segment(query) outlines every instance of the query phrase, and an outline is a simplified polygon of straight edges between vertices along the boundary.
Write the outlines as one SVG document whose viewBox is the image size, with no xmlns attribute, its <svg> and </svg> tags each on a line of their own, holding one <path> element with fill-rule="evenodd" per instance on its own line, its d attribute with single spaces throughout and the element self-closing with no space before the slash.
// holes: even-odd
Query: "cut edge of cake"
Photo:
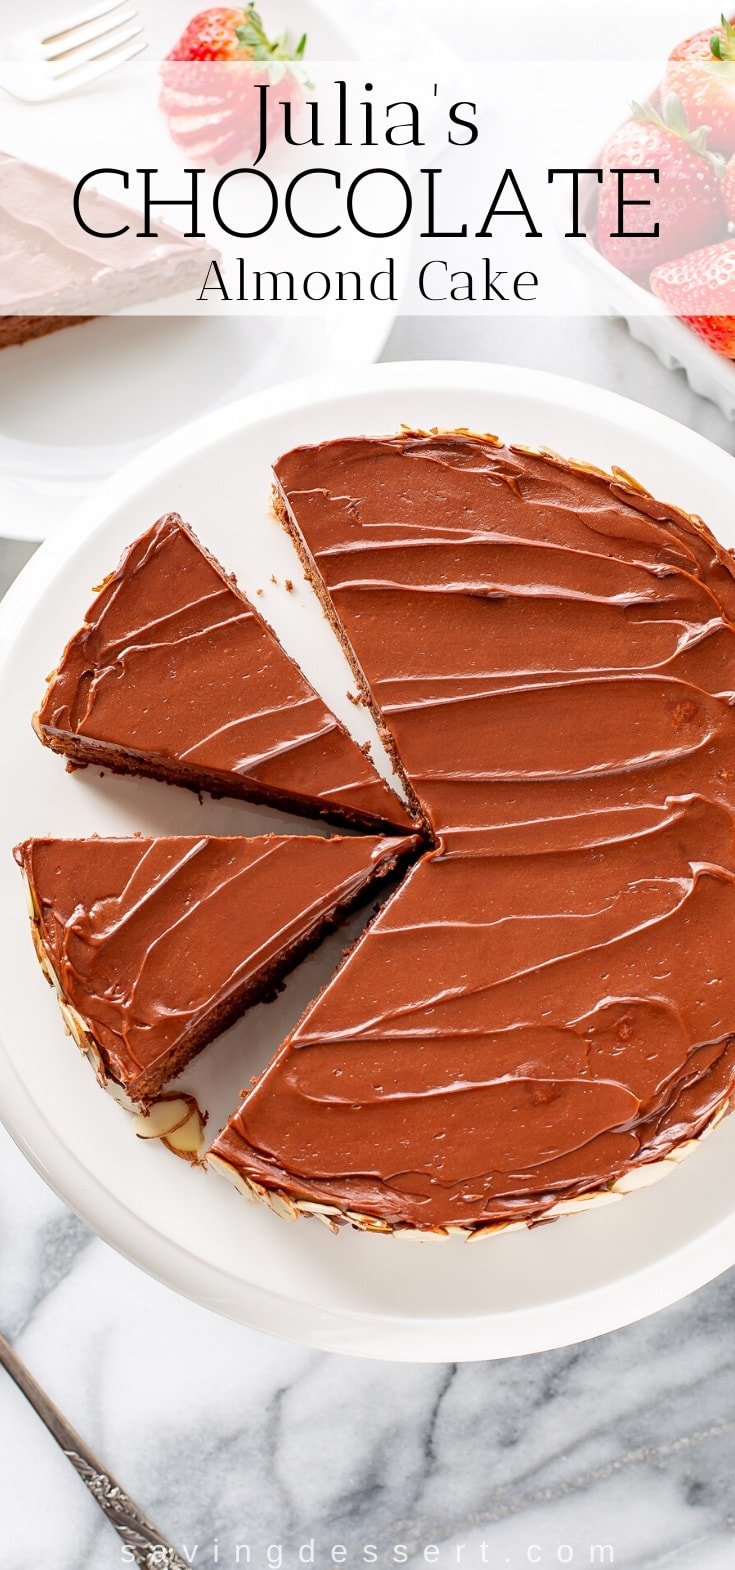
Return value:
<svg viewBox="0 0 735 1570">
<path fill-rule="evenodd" d="M 347 660 L 358 690 L 361 703 L 370 713 L 393 769 L 405 792 L 409 810 L 416 823 L 430 839 L 434 837 L 427 815 L 405 771 L 395 737 L 385 720 L 349 639 L 337 615 L 328 590 L 310 549 L 298 525 L 287 498 L 275 475 L 272 493 L 272 506 L 275 517 L 287 532 L 296 550 L 306 578 L 316 594 L 323 613 Z"/>
</svg>

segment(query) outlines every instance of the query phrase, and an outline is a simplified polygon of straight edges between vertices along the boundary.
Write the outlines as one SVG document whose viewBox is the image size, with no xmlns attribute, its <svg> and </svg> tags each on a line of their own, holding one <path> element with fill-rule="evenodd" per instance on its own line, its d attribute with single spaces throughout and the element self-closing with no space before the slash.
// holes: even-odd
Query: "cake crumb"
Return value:
<svg viewBox="0 0 735 1570">
<path fill-rule="evenodd" d="M 294 586 L 293 581 L 289 578 L 284 579 L 284 585 L 287 592 L 292 593 L 294 590 Z"/>
</svg>

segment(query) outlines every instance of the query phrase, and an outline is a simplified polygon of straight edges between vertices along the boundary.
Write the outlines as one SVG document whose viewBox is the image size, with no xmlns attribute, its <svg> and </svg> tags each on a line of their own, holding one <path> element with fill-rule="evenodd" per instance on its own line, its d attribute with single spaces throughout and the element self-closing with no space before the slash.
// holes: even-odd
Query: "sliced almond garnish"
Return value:
<svg viewBox="0 0 735 1570">
<path fill-rule="evenodd" d="M 202 1149 L 204 1129 L 203 1118 L 196 1104 L 185 1122 L 162 1140 L 165 1146 L 175 1154 L 194 1162 L 198 1160 Z"/>
<path fill-rule="evenodd" d="M 172 1096 L 162 1098 L 152 1104 L 149 1110 L 135 1116 L 135 1131 L 137 1136 L 144 1139 L 166 1138 L 183 1126 L 188 1120 L 192 1111 L 192 1099 L 182 1096 Z"/>
<path fill-rule="evenodd" d="M 144 1139 L 158 1139 L 174 1154 L 193 1162 L 198 1161 L 203 1145 L 204 1119 L 194 1098 L 186 1093 L 178 1096 L 165 1096 L 152 1103 L 146 1111 L 134 1115 L 134 1126 L 137 1137 Z"/>
</svg>

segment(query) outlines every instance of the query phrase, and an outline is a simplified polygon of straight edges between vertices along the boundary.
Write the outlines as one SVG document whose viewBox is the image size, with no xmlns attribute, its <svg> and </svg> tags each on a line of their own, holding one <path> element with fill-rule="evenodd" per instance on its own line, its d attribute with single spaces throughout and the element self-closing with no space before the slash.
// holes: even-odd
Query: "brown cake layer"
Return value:
<svg viewBox="0 0 735 1570">
<path fill-rule="evenodd" d="M 697 1137 L 735 1092 L 735 582 L 732 560 L 699 522 L 644 494 L 623 474 L 610 477 L 460 432 L 337 441 L 288 453 L 276 466 L 284 506 L 324 597 L 439 841 L 373 923 L 214 1146 L 216 1157 L 264 1189 L 392 1226 L 471 1228 L 539 1217 L 578 1196 L 605 1190 Z"/>
<path fill-rule="evenodd" d="M 140 838 L 27 841 L 14 852 L 27 884 L 36 948 L 46 974 L 56 985 L 68 1025 L 95 1061 L 101 1080 L 114 1080 L 135 1103 L 153 1097 L 194 1055 L 248 1007 L 271 996 L 285 974 L 348 911 L 373 892 L 377 883 L 418 850 L 414 836 L 333 838 L 270 835 L 250 838 Z"/>
<path fill-rule="evenodd" d="M 89 608 L 84 624 L 68 644 L 34 723 L 44 743 L 79 763 L 92 763 L 221 794 L 237 796 L 357 826 L 411 828 L 413 823 L 401 802 L 321 700 L 257 612 L 176 514 L 167 514 L 130 547 Z"/>
<path fill-rule="evenodd" d="M 80 325 L 92 318 L 83 316 L 68 316 L 0 315 L 0 348 L 16 345 L 54 332 L 70 326 Z"/>
<path fill-rule="evenodd" d="M 205 241 L 185 236 L 156 219 L 156 235 L 141 236 L 141 215 L 91 187 L 86 188 L 81 202 L 87 225 L 99 233 L 91 234 L 77 221 L 74 210 L 74 183 L 55 173 L 0 150 L 0 348 L 99 315 L 107 315 L 187 293 L 195 301 L 203 283 L 212 254 Z"/>
</svg>

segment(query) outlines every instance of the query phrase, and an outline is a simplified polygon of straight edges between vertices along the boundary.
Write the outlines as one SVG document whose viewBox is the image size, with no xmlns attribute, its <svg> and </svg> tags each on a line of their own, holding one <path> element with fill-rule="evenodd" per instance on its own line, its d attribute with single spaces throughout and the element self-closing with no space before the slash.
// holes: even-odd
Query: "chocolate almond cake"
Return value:
<svg viewBox="0 0 735 1570">
<path fill-rule="evenodd" d="M 101 193 L 88 189 L 83 203 L 89 224 L 104 233 L 128 230 L 106 240 L 87 233 L 76 220 L 73 205 L 74 184 L 63 177 L 0 150 L 0 349 L 89 319 L 93 315 L 109 314 L 200 288 L 212 253 L 202 241 L 189 238 L 157 221 L 157 237 L 139 238 L 140 215 Z"/>
<path fill-rule="evenodd" d="M 67 1028 L 95 1065 L 101 1082 L 112 1080 L 135 1103 L 146 1103 L 203 1047 L 251 1005 L 271 997 L 288 970 L 384 878 L 418 849 L 415 837 L 322 837 L 269 835 L 260 837 L 34 839 L 18 847 L 15 853 L 27 886 L 35 947 L 44 973 L 56 988 Z"/>
<path fill-rule="evenodd" d="M 378 1232 L 479 1235 L 607 1202 L 670 1171 L 735 1101 L 735 563 L 699 520 L 653 498 L 620 470 L 609 474 L 463 432 L 408 433 L 296 449 L 277 462 L 278 505 L 434 846 L 418 859 L 422 839 L 80 841 L 32 841 L 17 852 L 28 877 L 37 947 L 48 974 L 56 975 L 70 1027 L 106 1073 L 144 1100 L 256 995 L 385 867 L 415 862 L 216 1139 L 209 1160 L 245 1191 L 292 1218 L 304 1213 Z M 36 722 L 44 740 L 71 757 L 316 811 L 405 828 L 410 821 L 252 609 L 174 514 L 132 546 L 67 650 Z M 189 1107 L 181 1097 L 159 1115 L 164 1131 L 188 1129 Z"/>
<path fill-rule="evenodd" d="M 224 795 L 240 797 L 355 826 L 412 828 L 411 817 L 368 759 L 322 701 L 236 584 L 203 548 L 177 514 L 167 514 L 131 546 L 92 602 L 84 623 L 68 644 L 34 722 L 42 742 L 79 764 L 93 763 Z"/>
<path fill-rule="evenodd" d="M 631 481 L 457 431 L 338 441 L 290 452 L 276 464 L 280 508 L 437 841 L 373 922 L 214 1145 L 214 1159 L 245 1188 L 296 1214 L 302 1209 L 370 1228 L 481 1231 L 606 1201 L 663 1173 L 726 1111 L 735 1093 L 735 565 L 702 523 L 651 497 Z"/>
</svg>

